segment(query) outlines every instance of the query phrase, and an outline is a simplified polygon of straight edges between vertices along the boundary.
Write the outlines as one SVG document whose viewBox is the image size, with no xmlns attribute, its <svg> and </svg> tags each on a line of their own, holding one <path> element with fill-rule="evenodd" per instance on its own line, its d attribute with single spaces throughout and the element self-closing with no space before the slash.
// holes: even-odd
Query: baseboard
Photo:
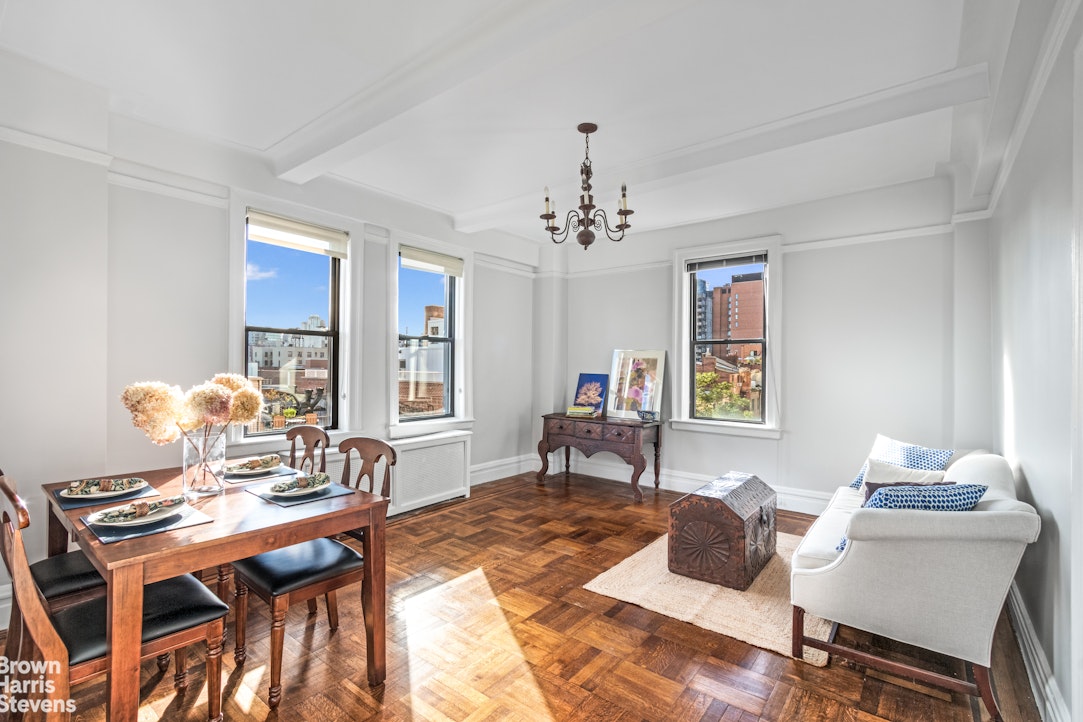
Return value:
<svg viewBox="0 0 1083 722">
<path fill-rule="evenodd" d="M 537 454 L 529 454 L 495 461 L 472 465 L 470 469 L 470 486 L 490 482 L 528 472 L 536 472 L 540 467 L 540 462 Z"/>
<path fill-rule="evenodd" d="M 1038 710 L 1045 722 L 1071 722 L 1071 715 L 1054 676 L 1017 586 L 1014 581 L 1009 589 L 1008 600 L 1008 610 L 1011 617 Z"/>
<path fill-rule="evenodd" d="M 781 509 L 815 515 L 819 515 L 826 509 L 832 495 L 831 493 L 810 491 L 771 484 L 777 495 L 777 506 Z M 622 462 L 613 462 L 608 460 L 572 457 L 572 467 L 575 472 L 630 484 L 630 467 Z M 662 468 L 660 476 L 659 488 L 685 493 L 689 493 L 718 478 L 719 474 L 699 474 L 670 470 Z M 645 492 L 654 485 L 653 468 L 649 464 L 639 480 L 640 489 Z M 560 468 L 550 464 L 550 472 L 563 468 L 562 458 Z"/>
</svg>

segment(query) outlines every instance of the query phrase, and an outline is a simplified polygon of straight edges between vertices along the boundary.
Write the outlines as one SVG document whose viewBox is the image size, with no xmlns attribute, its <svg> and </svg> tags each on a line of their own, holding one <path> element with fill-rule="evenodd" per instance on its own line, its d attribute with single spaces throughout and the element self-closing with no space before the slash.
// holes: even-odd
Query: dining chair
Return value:
<svg viewBox="0 0 1083 722">
<path fill-rule="evenodd" d="M 308 601 L 310 615 L 314 613 L 315 599 L 325 594 L 330 628 L 335 631 L 339 625 L 336 590 L 361 581 L 364 573 L 364 561 L 362 555 L 352 548 L 334 539 L 321 538 L 268 552 L 233 563 L 236 594 L 235 662 L 240 666 L 246 660 L 246 634 L 248 594 L 250 590 L 270 606 L 272 619 L 271 636 L 271 665 L 268 704 L 273 709 L 281 702 L 281 679 L 285 618 L 289 607 L 293 602 Z M 391 468 L 397 459 L 394 449 L 381 440 L 356 437 L 342 442 L 338 449 L 346 454 L 342 479 L 342 485 L 371 491 L 375 483 L 376 467 L 381 461 L 385 464 L 380 494 L 387 497 L 391 483 Z M 351 458 L 354 454 L 360 457 L 361 465 L 356 477 L 351 478 Z M 362 538 L 363 532 L 352 532 L 351 536 Z M 367 490 L 362 486 L 364 478 L 368 478 Z"/>
<path fill-rule="evenodd" d="M 337 449 L 344 454 L 344 462 L 341 480 L 342 485 L 389 497 L 392 484 L 392 472 L 397 460 L 396 450 L 384 440 L 367 437 L 351 437 L 341 442 Z M 351 474 L 352 459 L 356 456 L 360 463 L 356 476 Z M 345 532 L 352 537 L 363 541 L 364 530 Z M 382 481 L 379 491 L 375 488 L 378 472 Z"/>
<path fill-rule="evenodd" d="M 101 596 L 68 605 L 54 613 L 50 611 L 31 573 L 22 536 L 30 521 L 26 504 L 16 493 L 13 481 L 0 475 L 0 553 L 13 584 L 12 617 L 17 615 L 22 633 L 13 660 L 41 659 L 59 664 L 61 673 L 49 676 L 48 699 L 54 701 L 45 720 L 69 719 L 65 702 L 70 699 L 70 687 L 108 670 L 107 599 Z M 174 677 L 174 687 L 179 693 L 187 689 L 187 647 L 202 640 L 207 644 L 206 666 L 208 690 L 208 719 L 221 721 L 221 656 L 225 617 L 230 608 L 193 576 L 188 574 L 145 586 L 140 658 L 158 657 L 164 653 L 176 652 L 177 667 Z"/>
<path fill-rule="evenodd" d="M 288 466 L 309 473 L 326 472 L 326 452 L 330 444 L 330 437 L 323 428 L 311 425 L 301 425 L 290 428 L 286 433 L 286 439 L 291 442 Z M 299 439 L 303 447 L 302 455 L 298 458 L 297 452 Z M 316 458 L 317 452 L 319 456 L 319 463 L 317 469 Z"/>
</svg>

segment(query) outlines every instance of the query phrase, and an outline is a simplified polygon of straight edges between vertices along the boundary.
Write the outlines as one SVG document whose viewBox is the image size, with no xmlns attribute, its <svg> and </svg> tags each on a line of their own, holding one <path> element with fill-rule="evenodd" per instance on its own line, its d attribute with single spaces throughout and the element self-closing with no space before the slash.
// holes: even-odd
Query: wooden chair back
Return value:
<svg viewBox="0 0 1083 722">
<path fill-rule="evenodd" d="M 309 473 L 326 472 L 326 452 L 330 442 L 330 438 L 326 431 L 318 426 L 308 425 L 301 425 L 290 428 L 286 433 L 286 437 L 291 443 L 290 449 L 289 466 Z M 299 459 L 297 455 L 298 438 L 303 446 L 303 452 Z M 316 455 L 318 451 L 319 457 L 318 467 L 317 469 Z"/>
<path fill-rule="evenodd" d="M 49 669 L 46 676 L 54 684 L 48 698 L 58 703 L 50 706 L 57 708 L 43 717 L 48 721 L 69 719 L 70 715 L 65 711 L 63 702 L 70 698 L 68 651 L 52 623 L 47 610 L 47 605 L 32 577 L 22 537 L 22 530 L 28 527 L 30 519 L 26 505 L 16 492 L 13 481 L 0 475 L 0 553 L 12 581 L 13 590 L 11 623 L 8 631 L 18 637 L 18 641 L 10 640 L 5 649 L 10 658 L 30 661 L 57 662 L 58 670 Z M 32 673 L 34 680 L 39 676 Z"/>
<path fill-rule="evenodd" d="M 352 437 L 340 443 L 338 449 L 345 454 L 341 483 L 345 486 L 359 489 L 385 497 L 390 497 L 392 470 L 397 460 L 396 450 L 387 443 L 379 439 L 364 437 Z M 351 477 L 351 459 L 355 453 L 359 456 L 360 466 L 356 475 Z M 377 472 L 382 460 L 382 483 L 378 492 L 374 490 Z M 367 478 L 367 486 L 363 483 Z"/>
</svg>

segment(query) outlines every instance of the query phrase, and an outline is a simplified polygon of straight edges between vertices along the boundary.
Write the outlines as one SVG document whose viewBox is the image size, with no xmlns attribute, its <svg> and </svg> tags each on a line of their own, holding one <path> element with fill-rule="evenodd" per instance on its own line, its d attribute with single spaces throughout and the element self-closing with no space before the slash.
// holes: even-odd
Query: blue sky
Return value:
<svg viewBox="0 0 1083 722">
<path fill-rule="evenodd" d="M 326 323 L 329 312 L 329 257 L 258 242 L 247 242 L 247 325 L 283 328 L 297 328 L 312 314 L 318 314 Z M 424 305 L 445 305 L 444 277 L 440 274 L 400 269 L 399 281 L 400 305 L 399 332 L 417 334 L 423 331 Z"/>
</svg>

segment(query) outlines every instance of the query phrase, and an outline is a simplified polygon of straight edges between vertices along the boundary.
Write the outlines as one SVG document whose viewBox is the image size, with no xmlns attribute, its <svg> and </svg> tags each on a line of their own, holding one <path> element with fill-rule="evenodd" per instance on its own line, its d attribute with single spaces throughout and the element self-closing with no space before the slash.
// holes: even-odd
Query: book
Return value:
<svg viewBox="0 0 1083 722">
<path fill-rule="evenodd" d="M 594 417 L 601 416 L 604 410 L 608 386 L 608 374 L 600 374 L 580 373 L 574 397 L 567 415 L 581 415 Z M 571 409 L 590 409 L 590 414 L 585 411 L 581 413 L 572 413 Z"/>
<path fill-rule="evenodd" d="M 566 416 L 571 416 L 592 418 L 600 416 L 600 410 L 590 406 L 568 406 L 566 412 Z"/>
</svg>

